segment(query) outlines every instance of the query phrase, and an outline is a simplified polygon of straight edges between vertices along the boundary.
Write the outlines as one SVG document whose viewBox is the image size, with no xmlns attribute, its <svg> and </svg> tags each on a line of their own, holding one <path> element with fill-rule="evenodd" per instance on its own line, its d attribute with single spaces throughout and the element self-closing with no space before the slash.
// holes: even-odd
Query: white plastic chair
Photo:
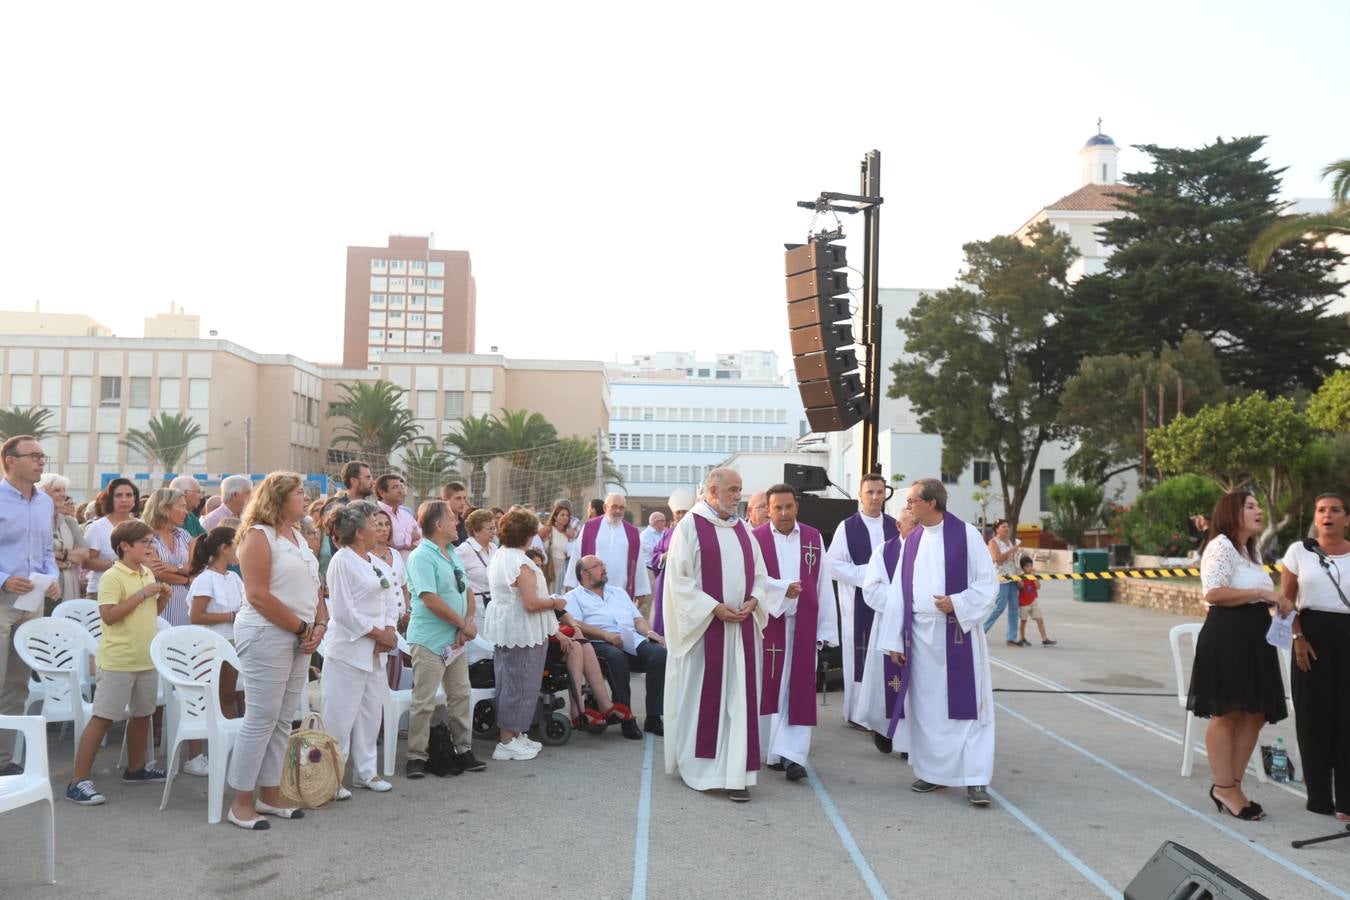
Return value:
<svg viewBox="0 0 1350 900">
<path fill-rule="evenodd" d="M 228 762 L 242 719 L 226 719 L 220 710 L 218 688 L 219 675 L 223 662 L 239 668 L 239 660 L 234 648 L 222 637 L 206 627 L 187 625 L 161 630 L 151 643 L 151 658 L 159 675 L 172 685 L 177 715 L 175 725 L 167 743 L 166 779 L 160 810 L 166 809 L 178 765 L 180 745 L 189 740 L 205 740 L 207 744 L 208 766 L 208 824 L 221 822 Z"/>
<path fill-rule="evenodd" d="M 26 665 L 38 675 L 43 686 L 42 718 L 49 722 L 73 722 L 74 744 L 77 751 L 85 727 L 93 712 L 92 703 L 84 699 L 81 692 L 81 675 L 88 672 L 90 659 L 97 653 L 97 643 L 84 628 L 68 620 L 43 617 L 23 622 L 15 632 L 14 640 L 15 648 Z"/>
<path fill-rule="evenodd" d="M 1182 742 L 1182 761 L 1180 773 L 1183 777 L 1190 777 L 1193 767 L 1193 754 L 1196 748 L 1193 739 L 1198 719 L 1187 707 L 1187 686 L 1182 665 L 1183 653 L 1182 642 L 1184 638 L 1189 638 L 1190 659 L 1194 659 L 1196 642 L 1202 626 L 1201 623 L 1186 623 L 1172 627 L 1169 633 L 1169 637 L 1177 688 L 1177 698 L 1186 718 Z M 1268 780 L 1259 758 L 1254 768 L 1258 782 L 1265 784 Z"/>
<path fill-rule="evenodd" d="M 1292 673 L 1291 662 L 1292 654 L 1291 649 L 1279 648 L 1278 652 L 1280 660 L 1282 682 L 1285 687 L 1285 694 L 1289 718 L 1289 727 L 1294 732 L 1295 738 L 1287 745 L 1287 752 L 1294 765 L 1296 776 L 1300 779 L 1304 778 L 1301 756 L 1298 745 L 1294 706 L 1292 698 Z M 1264 769 L 1263 765 L 1259 767 Z"/>
<path fill-rule="evenodd" d="M 43 827 L 46 856 L 46 879 L 49 884 L 55 884 L 55 860 L 54 807 L 48 768 L 45 720 L 39 716 L 0 716 L 0 730 L 16 730 L 23 736 L 26 749 L 23 774 L 0 777 L 0 814 L 33 804 L 45 803 Z M 12 882 L 13 873 L 10 869 L 5 879 Z"/>
</svg>

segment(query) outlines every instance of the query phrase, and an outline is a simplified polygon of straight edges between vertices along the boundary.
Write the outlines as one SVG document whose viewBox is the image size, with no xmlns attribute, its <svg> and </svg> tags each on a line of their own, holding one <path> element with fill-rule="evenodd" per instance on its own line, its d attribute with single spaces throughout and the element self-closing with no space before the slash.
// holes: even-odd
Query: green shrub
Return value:
<svg viewBox="0 0 1350 900">
<path fill-rule="evenodd" d="M 1189 536 L 1188 520 L 1197 513 L 1210 514 L 1223 492 L 1216 482 L 1205 476 L 1186 474 L 1167 479 L 1152 489 L 1139 495 L 1132 507 L 1120 513 L 1116 520 L 1124 537 L 1134 548 L 1137 553 L 1166 556 L 1184 556 L 1191 548 Z"/>
</svg>

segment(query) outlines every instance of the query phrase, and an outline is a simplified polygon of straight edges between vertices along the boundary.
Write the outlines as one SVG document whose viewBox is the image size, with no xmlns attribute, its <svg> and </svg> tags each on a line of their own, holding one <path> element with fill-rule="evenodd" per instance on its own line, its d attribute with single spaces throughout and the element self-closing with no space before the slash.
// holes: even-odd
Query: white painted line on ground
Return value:
<svg viewBox="0 0 1350 900">
<path fill-rule="evenodd" d="M 870 866 L 869 866 L 832 800 L 826 791 L 816 771 L 808 763 L 806 767 L 812 787 L 825 812 L 868 889 L 873 900 L 889 900 Z"/>
<path fill-rule="evenodd" d="M 988 791 L 993 798 L 1034 834 L 1055 851 L 1060 857 L 1101 890 L 1105 896 L 1120 900 L 1122 893 L 1116 889 L 1099 874 L 1088 866 L 1050 834 L 994 789 L 990 787 Z"/>
<path fill-rule="evenodd" d="M 1177 808 L 1290 871 L 1338 897 L 1350 899 L 1350 894 L 1286 858 L 1229 827 L 1207 813 L 1198 811 L 1179 799 L 1137 777 L 1087 749 L 1053 732 L 1001 703 L 996 703 L 997 708 L 1027 725 Z"/>
<path fill-rule="evenodd" d="M 1077 694 L 1067 693 L 1064 696 L 1181 746 L 1183 742 L 1182 733 L 1101 700 Z M 1063 691 L 1071 691 L 1072 689 L 1039 674 L 991 656 L 991 663 L 1047 688 Z M 1267 786 L 1275 787 L 1306 800 L 1306 792 L 1301 791 L 1289 784 L 1268 780 Z M 1202 742 L 1195 745 L 1194 750 L 1207 758 L 1207 751 Z M 1258 757 L 1254 757 L 1248 768 L 1255 774 L 1256 766 L 1261 765 Z"/>
<path fill-rule="evenodd" d="M 654 737 L 649 733 L 644 735 L 644 753 L 639 792 L 632 889 L 631 896 L 634 900 L 645 900 L 647 887 L 647 876 L 650 824 L 651 790 L 654 748 Z"/>
</svg>

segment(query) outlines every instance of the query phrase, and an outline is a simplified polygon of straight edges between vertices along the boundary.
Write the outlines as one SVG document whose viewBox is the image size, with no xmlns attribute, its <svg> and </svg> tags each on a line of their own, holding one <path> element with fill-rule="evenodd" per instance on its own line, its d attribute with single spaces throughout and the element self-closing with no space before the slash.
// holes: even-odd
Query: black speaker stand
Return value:
<svg viewBox="0 0 1350 900">
<path fill-rule="evenodd" d="M 1346 838 L 1350 838 L 1350 824 L 1347 824 L 1343 831 L 1315 838 L 1304 840 L 1296 840 L 1291 842 L 1291 846 L 1296 849 L 1315 844 Z"/>
</svg>

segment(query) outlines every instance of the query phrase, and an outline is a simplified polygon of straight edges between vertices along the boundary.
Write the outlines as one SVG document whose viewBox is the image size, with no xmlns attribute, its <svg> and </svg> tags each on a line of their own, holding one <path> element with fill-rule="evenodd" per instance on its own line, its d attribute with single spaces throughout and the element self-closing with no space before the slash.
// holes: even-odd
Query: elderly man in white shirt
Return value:
<svg viewBox="0 0 1350 900">
<path fill-rule="evenodd" d="M 604 504 L 605 515 L 587 520 L 569 551 L 569 565 L 563 585 L 569 589 L 579 586 L 575 564 L 582 556 L 595 555 L 605 562 L 608 572 L 614 576 L 615 585 L 626 593 L 640 608 L 650 601 L 651 588 L 648 570 L 640 561 L 641 537 L 636 527 L 625 521 L 626 500 L 622 494 L 610 493 Z"/>
<path fill-rule="evenodd" d="M 608 583 L 606 562 L 593 554 L 579 559 L 572 573 L 581 583 L 566 595 L 566 610 L 580 625 L 583 636 L 591 641 L 597 655 L 607 665 L 615 703 L 631 709 L 630 671 L 644 672 L 646 677 L 646 716 L 643 727 L 649 733 L 663 735 L 662 717 L 665 680 L 666 654 L 664 638 L 655 631 L 624 590 Z M 635 721 L 630 718 L 622 722 L 624 737 L 642 737 Z"/>
</svg>

